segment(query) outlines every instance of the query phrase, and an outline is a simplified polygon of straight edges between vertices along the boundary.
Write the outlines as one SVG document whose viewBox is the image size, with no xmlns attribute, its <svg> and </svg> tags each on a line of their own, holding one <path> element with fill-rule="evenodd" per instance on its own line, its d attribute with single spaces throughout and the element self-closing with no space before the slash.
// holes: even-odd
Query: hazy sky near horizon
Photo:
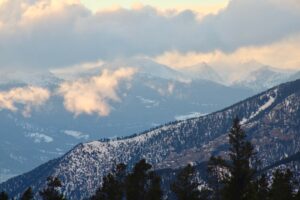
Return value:
<svg viewBox="0 0 300 200">
<path fill-rule="evenodd" d="M 283 69 L 300 69 L 300 2 L 296 0 L 193 0 L 145 0 L 141 1 L 119 0 L 64 0 L 0 0 L 0 69 L 48 69 L 59 68 L 87 63 L 110 60 L 127 57 L 144 56 L 174 67 L 182 67 L 200 62 L 206 62 L 212 65 L 221 66 L 236 65 L 254 60 L 264 64 Z"/>
</svg>

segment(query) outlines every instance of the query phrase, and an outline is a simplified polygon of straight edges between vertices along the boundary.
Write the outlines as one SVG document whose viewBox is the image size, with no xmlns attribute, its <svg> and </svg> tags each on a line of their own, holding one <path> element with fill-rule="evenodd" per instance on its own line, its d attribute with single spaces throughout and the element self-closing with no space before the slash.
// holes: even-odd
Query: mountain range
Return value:
<svg viewBox="0 0 300 200">
<path fill-rule="evenodd" d="M 158 63 L 152 60 L 139 58 L 139 59 L 118 60 L 104 63 L 100 62 L 83 68 L 77 67 L 66 70 L 39 71 L 29 72 L 5 72 L 0 84 L 1 91 L 8 91 L 13 88 L 34 85 L 42 87 L 54 93 L 46 103 L 32 110 L 30 117 L 23 116 L 22 113 L 5 110 L 0 110 L 2 143 L 0 145 L 0 182 L 4 181 L 13 176 L 26 172 L 51 159 L 61 156 L 78 143 L 92 141 L 101 138 L 116 138 L 140 132 L 174 120 L 181 120 L 205 115 L 214 112 L 253 95 L 259 91 L 288 80 L 293 80 L 299 78 L 299 74 L 295 73 L 290 76 L 268 67 L 259 68 L 260 64 L 256 63 L 256 73 L 249 72 L 248 77 L 242 81 L 230 84 L 220 71 L 204 62 L 184 69 L 176 69 Z M 92 77 L 98 76 L 104 69 L 116 70 L 120 67 L 131 67 L 136 68 L 137 72 L 129 82 L 122 82 L 116 91 L 122 102 L 110 102 L 111 112 L 109 116 L 100 116 L 96 114 L 84 114 L 76 115 L 66 110 L 63 97 L 58 95 L 57 88 L 65 82 L 80 80 L 88 80 Z M 274 76 L 279 77 L 272 81 Z M 256 79 L 250 78 L 255 75 Z M 21 105 L 16 106 L 21 109 Z"/>
<path fill-rule="evenodd" d="M 191 162 L 200 164 L 207 161 L 210 155 L 227 155 L 228 143 L 227 134 L 231 126 L 232 120 L 235 116 L 239 116 L 244 129 L 247 133 L 250 141 L 255 145 L 255 150 L 259 158 L 262 162 L 262 167 L 267 167 L 281 160 L 297 154 L 300 150 L 300 80 L 296 80 L 275 87 L 219 111 L 204 116 L 172 122 L 152 129 L 139 134 L 121 138 L 111 139 L 106 139 L 79 144 L 71 150 L 59 158 L 52 160 L 29 172 L 20 176 L 13 178 L 0 185 L 0 190 L 5 190 L 14 196 L 19 194 L 25 190 L 27 186 L 33 186 L 35 192 L 39 190 L 45 185 L 46 176 L 58 176 L 63 182 L 63 192 L 71 199 L 83 199 L 91 195 L 100 184 L 103 176 L 112 169 L 115 164 L 122 162 L 128 164 L 130 168 L 136 162 L 142 158 L 144 158 L 153 165 L 155 170 L 175 170 Z"/>
</svg>

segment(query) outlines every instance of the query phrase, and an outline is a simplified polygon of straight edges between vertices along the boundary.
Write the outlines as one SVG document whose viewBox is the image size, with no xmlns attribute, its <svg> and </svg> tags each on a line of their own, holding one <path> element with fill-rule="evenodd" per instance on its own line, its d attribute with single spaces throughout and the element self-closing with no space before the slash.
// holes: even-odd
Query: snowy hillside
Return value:
<svg viewBox="0 0 300 200">
<path fill-rule="evenodd" d="M 294 154 L 300 151 L 300 80 L 287 83 L 274 88 L 236 104 L 221 111 L 200 117 L 181 121 L 177 121 L 145 132 L 141 134 L 125 138 L 110 140 L 103 140 L 80 144 L 63 156 L 57 159 L 47 163 L 28 173 L 10 180 L 0 185 L 0 189 L 4 189 L 12 194 L 18 194 L 31 184 L 37 190 L 43 186 L 46 177 L 50 175 L 59 176 L 63 181 L 64 185 L 63 190 L 67 196 L 73 199 L 81 199 L 90 195 L 101 182 L 103 175 L 109 171 L 115 163 L 123 162 L 131 165 L 142 158 L 146 158 L 149 162 L 153 164 L 155 169 L 176 168 L 183 166 L 192 161 L 200 163 L 207 160 L 211 154 L 226 154 L 227 144 L 227 133 L 231 125 L 232 119 L 236 115 L 243 119 L 243 125 L 256 148 L 258 155 L 263 162 L 263 166 L 267 166 L 281 159 Z"/>
<path fill-rule="evenodd" d="M 289 79 L 293 74 L 293 72 L 287 71 L 281 71 L 267 66 L 263 66 L 249 73 L 248 73 L 244 79 L 236 81 L 236 82 L 232 84 L 241 87 L 245 87 L 253 89 L 255 91 L 262 91 L 284 82 L 288 81 Z"/>
</svg>

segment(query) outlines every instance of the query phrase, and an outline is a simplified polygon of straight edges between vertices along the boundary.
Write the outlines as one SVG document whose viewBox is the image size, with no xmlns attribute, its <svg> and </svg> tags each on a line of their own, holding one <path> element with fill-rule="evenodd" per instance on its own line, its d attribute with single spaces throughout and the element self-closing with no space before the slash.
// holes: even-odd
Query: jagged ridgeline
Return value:
<svg viewBox="0 0 300 200">
<path fill-rule="evenodd" d="M 105 140 L 92 142 L 78 145 L 63 156 L 57 159 L 50 161 L 28 173 L 11 179 L 0 185 L 0 189 L 8 192 L 11 196 L 15 196 L 25 191 L 27 187 L 32 186 L 34 193 L 44 187 L 48 176 L 57 176 L 62 180 L 63 184 L 62 190 L 67 197 L 71 199 L 82 199 L 88 197 L 93 194 L 102 181 L 102 177 L 110 171 L 116 163 L 127 163 L 129 167 L 143 158 L 153 165 L 155 170 L 175 170 L 191 162 L 201 163 L 207 161 L 211 155 L 225 155 L 228 148 L 228 143 L 227 134 L 232 124 L 232 120 L 235 116 L 239 116 L 250 141 L 254 144 L 259 158 L 262 162 L 262 167 L 267 167 L 289 156 L 294 155 L 300 151 L 300 80 L 296 80 L 278 86 L 252 97 L 220 111 L 202 117 L 173 122 L 138 135 L 130 137 L 113 140 Z"/>
</svg>

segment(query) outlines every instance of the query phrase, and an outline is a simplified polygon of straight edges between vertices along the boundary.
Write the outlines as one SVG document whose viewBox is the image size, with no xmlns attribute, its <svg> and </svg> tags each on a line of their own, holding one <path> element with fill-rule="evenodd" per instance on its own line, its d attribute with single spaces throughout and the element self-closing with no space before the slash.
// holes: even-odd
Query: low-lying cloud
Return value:
<svg viewBox="0 0 300 200">
<path fill-rule="evenodd" d="M 170 52 L 166 52 L 158 57 L 154 58 L 159 63 L 176 68 L 182 68 L 192 66 L 204 62 L 210 65 L 214 66 L 218 66 L 218 69 L 223 69 L 229 71 L 231 67 L 234 70 L 239 70 L 241 63 L 246 63 L 250 61 L 255 61 L 260 63 L 264 65 L 269 65 L 276 68 L 288 69 L 292 69 L 296 70 L 299 69 L 300 63 L 300 34 L 285 39 L 270 45 L 261 46 L 257 47 L 256 46 L 241 48 L 231 53 L 226 53 L 219 51 L 215 51 L 207 53 L 203 53 L 191 52 L 184 54 L 177 51 Z M 250 65 L 247 67 L 255 67 Z M 245 70 L 249 70 L 249 68 L 245 68 Z"/>
<path fill-rule="evenodd" d="M 49 98 L 50 96 L 50 92 L 46 89 L 40 87 L 30 86 L 26 86 L 28 87 L 24 87 L 14 88 L 8 91 L 1 91 L 0 94 L 0 110 L 4 109 L 9 110 L 15 112 L 19 111 L 19 109 L 18 104 L 21 108 L 21 112 L 25 117 L 29 117 L 33 108 L 43 105 Z"/>
<path fill-rule="evenodd" d="M 77 116 L 81 114 L 97 114 L 100 116 L 107 116 L 111 111 L 111 102 L 120 102 L 121 100 L 118 94 L 117 95 L 117 90 L 121 81 L 130 80 L 136 71 L 134 68 L 121 68 L 115 71 L 103 70 L 101 75 L 92 77 L 87 79 L 80 79 L 75 81 L 65 82 L 61 84 L 57 92 L 64 97 L 64 105 L 67 110 L 73 113 Z"/>
</svg>

